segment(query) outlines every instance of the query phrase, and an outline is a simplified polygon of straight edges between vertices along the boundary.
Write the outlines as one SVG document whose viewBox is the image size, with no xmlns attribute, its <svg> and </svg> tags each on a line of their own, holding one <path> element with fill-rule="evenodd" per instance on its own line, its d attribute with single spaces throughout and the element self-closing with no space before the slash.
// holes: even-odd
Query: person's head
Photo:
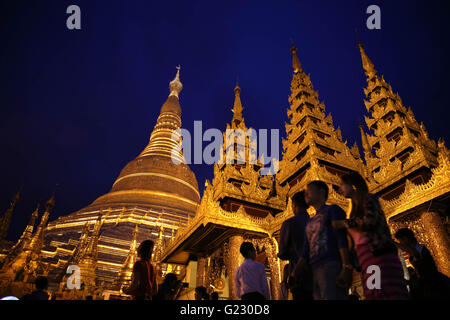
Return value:
<svg viewBox="0 0 450 320">
<path fill-rule="evenodd" d="M 144 240 L 139 246 L 137 251 L 140 258 L 147 261 L 151 259 L 152 254 L 154 245 L 154 242 L 151 240 Z"/>
<path fill-rule="evenodd" d="M 368 193 L 368 187 L 366 182 L 360 174 L 356 172 L 351 172 L 346 174 L 341 177 L 341 184 L 339 190 L 342 195 L 347 198 L 352 199 L 352 210 L 350 215 L 353 219 L 353 217 L 360 217 L 364 215 L 364 208 L 363 204 L 366 197 Z"/>
<path fill-rule="evenodd" d="M 295 193 L 292 197 L 292 209 L 294 214 L 296 215 L 300 213 L 300 212 L 304 212 L 307 210 L 308 206 L 306 203 L 305 196 L 305 192 L 303 191 L 302 191 Z"/>
<path fill-rule="evenodd" d="M 356 172 L 351 172 L 346 174 L 341 177 L 340 193 L 347 198 L 353 198 L 359 194 L 368 194 L 368 187 L 366 182 L 360 174 Z"/>
<path fill-rule="evenodd" d="M 208 300 L 209 298 L 209 294 L 208 296 L 206 288 L 202 286 L 199 286 L 195 288 L 195 300 Z"/>
<path fill-rule="evenodd" d="M 219 300 L 219 296 L 218 292 L 215 292 L 211 293 L 211 300 Z"/>
<path fill-rule="evenodd" d="M 36 278 L 35 282 L 35 286 L 37 290 L 46 290 L 48 287 L 48 281 L 47 277 L 41 276 L 40 276 Z"/>
<path fill-rule="evenodd" d="M 167 273 L 165 277 L 164 282 L 166 284 L 170 287 L 174 287 L 176 284 L 178 280 L 176 274 L 174 273 Z"/>
<path fill-rule="evenodd" d="M 325 203 L 328 197 L 328 194 L 329 190 L 327 184 L 324 182 L 319 180 L 315 180 L 310 182 L 307 186 L 305 193 L 305 199 L 308 206 L 316 206 L 321 205 Z"/>
<path fill-rule="evenodd" d="M 240 252 L 245 259 L 250 259 L 254 260 L 256 257 L 256 250 L 251 242 L 243 242 L 240 247 Z"/>
<path fill-rule="evenodd" d="M 406 245 L 413 246 L 417 245 L 418 242 L 412 230 L 411 230 L 407 228 L 401 228 L 403 229 L 399 229 L 395 234 L 395 237 L 401 244 Z"/>
</svg>

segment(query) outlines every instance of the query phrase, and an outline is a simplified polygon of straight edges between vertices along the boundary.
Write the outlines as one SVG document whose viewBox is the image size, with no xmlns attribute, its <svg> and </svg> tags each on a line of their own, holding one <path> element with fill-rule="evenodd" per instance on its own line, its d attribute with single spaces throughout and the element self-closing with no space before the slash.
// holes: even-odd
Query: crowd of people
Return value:
<svg viewBox="0 0 450 320">
<path fill-rule="evenodd" d="M 321 181 L 313 181 L 308 184 L 306 190 L 299 192 L 292 197 L 292 208 L 295 216 L 282 223 L 278 258 L 289 261 L 284 270 L 282 292 L 286 297 L 290 290 L 294 300 L 337 300 L 360 299 L 351 286 L 357 273 L 363 289 L 364 300 L 444 299 L 449 299 L 449 279 L 438 271 L 430 252 L 423 244 L 419 244 L 411 230 L 406 228 L 398 230 L 394 235 L 397 241 L 393 239 L 383 211 L 376 196 L 368 192 L 367 184 L 361 175 L 354 172 L 342 176 L 339 191 L 342 195 L 351 200 L 351 209 L 348 220 L 344 211 L 338 205 L 326 205 L 329 190 L 327 184 Z M 408 281 L 399 257 L 404 253 L 408 254 L 411 266 Z M 313 206 L 315 213 L 311 218 L 306 210 Z"/>
<path fill-rule="evenodd" d="M 413 231 L 405 228 L 399 230 L 392 236 L 383 211 L 376 196 L 368 192 L 367 184 L 361 175 L 354 172 L 342 176 L 339 192 L 351 201 L 351 208 L 348 217 L 342 208 L 336 205 L 326 205 L 329 191 L 327 184 L 318 180 L 310 182 L 305 190 L 292 195 L 292 209 L 294 216 L 283 222 L 280 232 L 279 250 L 278 257 L 289 262 L 283 270 L 283 279 L 281 285 L 281 298 L 287 300 L 290 292 L 293 300 L 356 300 L 361 298 L 351 286 L 357 273 L 363 289 L 364 300 L 450 299 L 449 279 L 439 272 L 428 249 L 417 241 Z M 134 265 L 131 284 L 122 291 L 137 300 L 176 300 L 184 284 L 174 273 L 167 273 L 163 282 L 158 286 L 156 279 L 156 270 L 151 261 L 154 244 L 152 240 L 144 240 L 138 248 L 139 259 Z M 251 242 L 243 242 L 239 250 L 245 260 L 234 273 L 234 293 L 240 300 L 267 300 L 271 299 L 265 268 L 260 262 L 255 261 L 257 253 L 255 248 Z M 46 292 L 48 281 L 44 276 L 36 280 L 36 290 L 31 294 L 24 296 L 23 299 L 48 300 L 49 296 Z M 195 287 L 195 300 L 219 300 L 218 292 L 209 293 L 204 286 Z M 409 277 L 405 277 L 405 272 L 399 256 L 406 253 L 412 267 L 408 268 Z M 310 217 L 307 211 L 311 206 L 316 213 Z"/>
</svg>

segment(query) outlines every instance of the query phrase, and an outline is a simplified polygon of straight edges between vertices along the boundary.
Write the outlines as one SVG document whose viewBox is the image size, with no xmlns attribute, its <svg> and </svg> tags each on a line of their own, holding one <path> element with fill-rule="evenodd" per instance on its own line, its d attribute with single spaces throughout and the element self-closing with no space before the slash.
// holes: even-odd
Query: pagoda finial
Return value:
<svg viewBox="0 0 450 320">
<path fill-rule="evenodd" d="M 364 50 L 363 44 L 358 40 L 358 47 L 360 51 L 362 62 L 362 64 L 367 76 L 370 78 L 372 78 L 377 72 L 375 69 L 373 64 L 369 58 L 366 54 Z"/>
<path fill-rule="evenodd" d="M 233 114 L 232 125 L 233 128 L 238 127 L 240 127 L 241 122 L 242 124 L 244 123 L 244 119 L 242 114 L 243 108 L 241 101 L 240 95 L 241 89 L 238 85 L 238 83 L 236 83 L 236 85 L 234 89 L 235 94 L 235 98 L 234 105 L 232 110 Z"/>
<path fill-rule="evenodd" d="M 175 96 L 178 98 L 183 86 L 180 80 L 179 75 L 181 66 L 179 65 L 176 67 L 177 71 L 175 78 L 171 81 L 169 85 L 170 89 L 170 93 L 169 96 Z"/>
<path fill-rule="evenodd" d="M 293 57 L 293 65 L 294 73 L 299 73 L 297 72 L 301 71 L 301 65 L 297 55 L 297 49 L 293 43 L 292 42 L 291 49 L 291 53 Z"/>
</svg>

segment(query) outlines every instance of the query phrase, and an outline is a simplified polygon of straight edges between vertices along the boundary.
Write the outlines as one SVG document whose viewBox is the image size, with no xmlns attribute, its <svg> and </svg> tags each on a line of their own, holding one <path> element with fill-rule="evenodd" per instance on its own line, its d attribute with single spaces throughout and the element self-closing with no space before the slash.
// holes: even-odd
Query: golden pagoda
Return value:
<svg viewBox="0 0 450 320">
<path fill-rule="evenodd" d="M 419 242 L 426 244 L 433 256 L 439 271 L 450 277 L 450 242 L 448 230 L 444 223 L 444 219 L 448 219 L 448 210 L 450 198 L 450 154 L 442 139 L 437 143 L 430 139 L 423 123 L 418 123 L 411 109 L 404 106 L 400 97 L 385 80 L 383 76 L 378 75 L 373 64 L 364 51 L 363 44 L 358 44 L 361 55 L 363 68 L 367 77 L 367 87 L 364 92 L 367 99 L 364 103 L 370 116 L 364 118 L 370 134 L 365 132 L 363 126 L 360 126 L 368 177 L 370 191 L 380 197 L 391 228 L 393 232 L 403 227 L 409 227 L 414 231 Z"/>
<path fill-rule="evenodd" d="M 88 206 L 72 214 L 61 217 L 49 223 L 46 229 L 46 245 L 42 252 L 44 260 L 50 263 L 51 270 L 49 274 L 52 289 L 57 287 L 61 281 L 61 274 L 65 274 L 68 264 L 77 249 L 85 223 L 94 224 L 100 214 L 102 217 L 101 225 L 94 225 L 95 232 L 90 235 L 88 243 L 92 254 L 85 253 L 86 266 L 95 262 L 96 281 L 108 288 L 116 278 L 129 254 L 130 246 L 133 241 L 133 230 L 137 224 L 140 231 L 136 240 L 138 244 L 146 239 L 157 240 L 160 226 L 164 227 L 161 237 L 168 238 L 182 226 L 186 224 L 189 216 L 194 216 L 200 200 L 196 178 L 186 162 L 182 153 L 179 149 L 179 137 L 176 132 L 181 126 L 181 109 L 178 97 L 182 89 L 180 78 L 180 70 L 178 66 L 175 78 L 169 83 L 170 91 L 168 97 L 161 107 L 159 116 L 151 134 L 149 143 L 139 155 L 124 167 L 108 193 L 101 196 Z M 90 275 L 86 285 L 93 285 L 94 273 L 92 266 L 84 271 Z M 172 160 L 176 158 L 177 164 Z"/>
</svg>

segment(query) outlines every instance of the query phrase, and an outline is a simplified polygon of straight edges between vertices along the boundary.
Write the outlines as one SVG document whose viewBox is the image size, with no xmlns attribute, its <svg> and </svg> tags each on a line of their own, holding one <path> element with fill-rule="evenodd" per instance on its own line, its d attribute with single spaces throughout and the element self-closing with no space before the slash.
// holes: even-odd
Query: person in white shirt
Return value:
<svg viewBox="0 0 450 320">
<path fill-rule="evenodd" d="M 245 259 L 245 260 L 238 268 L 235 273 L 234 278 L 235 293 L 242 300 L 269 300 L 270 296 L 266 274 L 263 264 L 253 261 L 256 257 L 256 250 L 251 242 L 243 242 L 239 250 Z"/>
</svg>

